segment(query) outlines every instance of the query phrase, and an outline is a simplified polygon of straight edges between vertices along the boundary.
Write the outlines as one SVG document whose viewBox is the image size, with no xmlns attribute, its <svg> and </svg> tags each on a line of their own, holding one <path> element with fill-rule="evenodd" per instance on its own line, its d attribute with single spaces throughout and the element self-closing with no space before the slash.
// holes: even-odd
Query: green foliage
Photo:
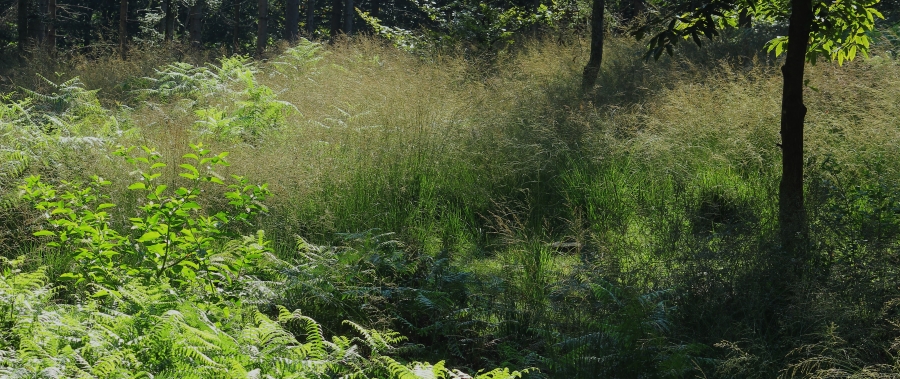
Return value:
<svg viewBox="0 0 900 379">
<path fill-rule="evenodd" d="M 876 19 L 884 19 L 884 17 L 875 7 L 879 0 L 863 0 L 861 1 L 835 1 L 831 2 L 823 1 L 814 3 L 814 19 L 818 22 L 813 22 L 807 54 L 807 60 L 814 64 L 819 57 L 824 57 L 837 62 L 841 65 L 846 61 L 852 61 L 859 53 L 867 58 L 871 42 Z M 757 12 L 758 16 L 772 19 L 785 12 L 780 9 L 771 9 L 777 2 L 771 3 L 762 3 Z M 787 37 L 778 37 L 767 43 L 767 50 L 778 56 L 784 51 L 787 45 Z"/>
<path fill-rule="evenodd" d="M 171 191 L 161 180 L 163 167 L 160 154 L 149 148 L 119 148 L 116 153 L 134 166 L 140 179 L 127 188 L 144 196 L 137 216 L 128 218 L 132 233 L 118 232 L 110 222 L 123 216 L 107 213 L 115 208 L 102 189 L 111 183 L 96 176 L 85 185 L 62 181 L 56 188 L 32 175 L 21 187 L 23 198 L 42 212 L 49 228 L 34 234 L 52 239 L 46 245 L 72 254 L 72 270 L 60 278 L 75 280 L 76 290 L 89 292 L 90 297 L 74 297 L 74 305 L 54 302 L 55 291 L 41 269 L 24 272 L 22 260 L 2 261 L 0 276 L 0 375 L 12 378 L 51 375 L 55 377 L 278 378 L 374 377 L 470 377 L 457 370 L 448 370 L 441 362 L 433 366 L 423 362 L 405 366 L 387 355 L 397 352 L 394 345 L 406 340 L 394 331 L 369 329 L 351 321 L 344 322 L 357 337 L 336 336 L 327 341 L 320 324 L 299 311 L 277 306 L 274 317 L 258 311 L 253 287 L 284 288 L 286 283 L 264 267 L 277 265 L 262 231 L 255 236 L 237 236 L 226 227 L 231 223 L 253 223 L 253 216 L 266 210 L 262 202 L 269 195 L 266 185 L 252 185 L 237 175 L 224 196 L 234 211 L 206 214 L 198 202 L 204 185 L 227 185 L 212 168 L 228 165 L 225 153 L 215 154 L 199 145 L 192 145 L 193 153 L 185 154 L 179 175 L 190 184 Z M 516 378 L 522 373 L 495 369 L 477 378 Z M 261 281 L 256 275 L 275 276 L 275 280 Z"/>
<path fill-rule="evenodd" d="M 196 201 L 203 184 L 227 185 L 212 168 L 227 165 L 226 153 L 214 155 L 200 144 L 192 146 L 194 153 L 186 154 L 179 175 L 189 181 L 190 185 L 169 191 L 167 185 L 158 183 L 164 163 L 159 162 L 160 154 L 149 148 L 120 148 L 116 153 L 137 168 L 140 180 L 128 186 L 129 190 L 143 194 L 143 202 L 138 208 L 142 213 L 128 218 L 134 237 L 110 227 L 112 217 L 107 210 L 116 207 L 100 189 L 112 183 L 95 175 L 87 186 L 64 181 L 58 189 L 41 181 L 39 176 L 29 177 L 21 188 L 23 199 L 32 203 L 48 222 L 48 229 L 35 232 L 36 236 L 53 238 L 47 245 L 71 254 L 76 269 L 61 276 L 84 288 L 89 285 L 94 297 L 119 296 L 117 288 L 135 277 L 145 284 L 149 280 L 172 280 L 181 288 L 200 287 L 207 293 L 216 294 L 225 289 L 268 249 L 262 232 L 255 238 L 244 238 L 235 259 L 221 260 L 223 251 L 228 251 L 227 242 L 237 237 L 226 231 L 227 224 L 237 222 L 248 223 L 253 215 L 266 209 L 262 202 L 268 195 L 267 185 L 251 185 L 242 177 L 234 176 L 225 197 L 234 210 L 207 215 Z M 206 169 L 203 174 L 196 167 Z"/>
<path fill-rule="evenodd" d="M 254 62 L 245 56 L 223 57 L 218 65 L 200 66 L 196 67 L 186 63 L 177 63 L 171 64 L 157 71 L 157 77 L 145 78 L 150 87 L 138 91 L 141 95 L 164 101 L 172 101 L 179 98 L 190 99 L 196 115 L 201 119 L 195 123 L 201 136 L 210 135 L 214 138 L 229 140 L 240 140 L 251 143 L 258 142 L 263 133 L 278 126 L 284 122 L 287 114 L 297 110 L 291 103 L 279 100 L 272 89 L 259 83 L 256 78 L 258 71 Z M 315 50 L 312 46 L 304 53 L 299 45 L 293 52 L 291 63 L 298 69 L 313 58 Z"/>
<path fill-rule="evenodd" d="M 692 2 L 670 3 L 663 12 L 653 14 L 645 25 L 638 27 L 633 33 L 640 40 L 645 34 L 652 33 L 645 57 L 657 59 L 666 51 L 671 57 L 674 48 L 680 40 L 692 39 L 697 45 L 701 45 L 701 36 L 710 39 L 719 35 L 719 29 L 738 27 L 739 15 L 752 17 L 754 22 L 781 25 L 786 24 L 790 13 L 789 2 L 777 1 L 714 1 L 698 4 Z M 807 60 L 813 63 L 820 57 L 826 57 L 841 64 L 845 61 L 853 60 L 859 54 L 868 55 L 876 18 L 883 19 L 883 15 L 874 7 L 880 0 L 861 0 L 857 1 L 813 1 L 813 20 L 808 49 L 806 53 Z M 785 51 L 788 41 L 786 36 L 777 36 L 766 44 L 767 51 L 779 56 Z"/>
<path fill-rule="evenodd" d="M 280 73 L 284 75 L 297 75 L 309 73 L 322 60 L 324 52 L 321 44 L 310 41 L 302 37 L 298 42 L 283 52 L 274 62 L 274 68 Z"/>
<path fill-rule="evenodd" d="M 534 25 L 544 24 L 551 25 L 565 15 L 561 4 L 553 3 L 553 9 L 542 3 L 537 9 L 529 11 L 523 7 L 482 1 L 457 1 L 446 4 L 424 1 L 415 1 L 415 5 L 425 14 L 429 21 L 430 27 L 420 32 L 382 25 L 382 21 L 360 10 L 359 15 L 380 35 L 388 39 L 396 46 L 409 51 L 425 53 L 431 50 L 464 45 L 473 58 L 482 55 L 492 55 L 504 50 L 512 44 L 516 34 Z"/>
</svg>

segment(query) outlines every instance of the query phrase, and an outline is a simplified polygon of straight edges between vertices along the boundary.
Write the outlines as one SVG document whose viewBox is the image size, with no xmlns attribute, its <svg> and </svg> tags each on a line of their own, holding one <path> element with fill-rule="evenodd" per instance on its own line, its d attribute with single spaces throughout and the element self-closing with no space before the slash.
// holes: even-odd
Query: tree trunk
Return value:
<svg viewBox="0 0 900 379">
<path fill-rule="evenodd" d="M 307 32 L 311 39 L 313 37 L 316 29 L 315 20 L 316 22 L 315 14 L 316 0 L 307 0 L 306 5 Z"/>
<path fill-rule="evenodd" d="M 343 0 L 332 0 L 332 9 L 330 23 L 330 34 L 333 40 L 341 31 L 341 18 L 343 11 L 342 9 L 343 5 Z"/>
<path fill-rule="evenodd" d="M 240 25 L 240 3 L 236 0 L 235 1 L 232 9 L 233 11 L 233 47 L 235 55 L 239 51 L 240 43 L 239 37 Z"/>
<path fill-rule="evenodd" d="M 31 17 L 29 19 L 30 24 L 29 29 L 32 35 L 31 37 L 32 41 L 35 45 L 40 45 L 44 42 L 44 38 L 46 33 L 46 27 L 45 23 L 46 17 L 46 11 L 48 7 L 48 0 L 35 0 L 38 2 L 32 5 L 37 12 L 35 13 L 31 13 Z"/>
<path fill-rule="evenodd" d="M 750 28 L 752 25 L 752 14 L 751 16 L 747 9 L 743 9 L 739 12 L 738 19 L 738 27 L 745 28 Z"/>
<path fill-rule="evenodd" d="M 172 42 L 174 38 L 175 20 L 175 13 L 176 11 L 172 0 L 164 0 L 163 6 L 165 15 L 164 22 L 164 40 L 167 42 Z"/>
<path fill-rule="evenodd" d="M 189 23 L 189 30 L 191 45 L 196 48 L 200 47 L 202 43 L 202 27 L 204 7 L 203 0 L 197 0 L 191 8 L 190 10 Z"/>
<path fill-rule="evenodd" d="M 57 9 L 57 0 L 49 0 L 47 9 L 48 13 L 47 32 L 47 37 L 46 46 L 48 50 L 51 54 L 54 54 L 56 50 L 56 31 Z"/>
<path fill-rule="evenodd" d="M 28 0 L 18 0 L 17 7 L 17 21 L 18 43 L 19 52 L 24 52 L 28 44 L 29 38 L 29 13 L 31 2 Z"/>
<path fill-rule="evenodd" d="M 120 0 L 119 30 L 119 44 L 120 56 L 123 61 L 127 59 L 127 22 L 128 4 L 128 0 Z"/>
<path fill-rule="evenodd" d="M 789 43 L 784 64 L 782 70 L 784 82 L 781 115 L 781 144 L 783 156 L 782 165 L 783 172 L 779 190 L 779 221 L 783 247 L 794 265 L 802 265 L 794 269 L 801 269 L 806 260 L 805 252 L 808 239 L 808 230 L 806 214 L 804 206 L 803 177 L 803 165 L 804 121 L 807 110 L 803 101 L 803 83 L 805 64 L 813 15 L 812 8 L 812 0 L 792 0 L 788 37 Z"/>
<path fill-rule="evenodd" d="M 345 10 L 344 15 L 344 30 L 343 30 L 345 34 L 350 35 L 353 33 L 353 27 L 355 17 L 355 13 L 354 0 L 346 0 Z"/>
<path fill-rule="evenodd" d="M 381 1 L 379 0 L 372 0 L 371 4 L 371 16 L 375 18 L 379 18 L 380 16 L 380 11 Z"/>
<path fill-rule="evenodd" d="M 594 86 L 602 64 L 604 21 L 604 16 L 605 0 L 593 0 L 593 5 L 591 23 L 591 48 L 589 61 L 583 71 L 582 90 L 584 94 L 588 93 Z"/>
<path fill-rule="evenodd" d="M 268 0 L 258 0 L 258 30 L 256 52 L 257 56 L 262 56 L 263 52 L 265 51 L 268 38 L 267 32 L 268 14 Z"/>
<path fill-rule="evenodd" d="M 297 40 L 299 33 L 300 0 L 285 0 L 285 39 L 292 42 Z"/>
</svg>

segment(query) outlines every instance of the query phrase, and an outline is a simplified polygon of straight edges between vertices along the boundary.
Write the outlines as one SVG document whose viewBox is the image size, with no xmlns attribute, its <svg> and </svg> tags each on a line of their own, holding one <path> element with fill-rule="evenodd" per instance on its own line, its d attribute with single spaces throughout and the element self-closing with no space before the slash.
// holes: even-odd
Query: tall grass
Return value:
<svg viewBox="0 0 900 379">
<path fill-rule="evenodd" d="M 354 255 L 350 266 L 341 266 L 338 253 L 319 264 L 395 273 L 387 279 L 364 279 L 347 273 L 346 280 L 369 280 L 400 292 L 392 306 L 418 309 L 392 316 L 414 341 L 452 345 L 454 361 L 465 365 L 484 359 L 493 365 L 540 366 L 547 375 L 565 377 L 599 374 L 627 377 L 699 374 L 740 377 L 768 377 L 808 371 L 821 337 L 846 332 L 861 362 L 891 362 L 880 350 L 890 347 L 891 300 L 899 295 L 891 284 L 900 233 L 898 181 L 900 94 L 900 64 L 887 53 L 843 66 L 821 64 L 808 68 L 807 189 L 816 253 L 820 260 L 818 281 L 800 290 L 804 303 L 783 305 L 783 315 L 766 313 L 782 294 L 772 292 L 768 268 L 779 251 L 774 234 L 780 162 L 779 125 L 781 80 L 777 62 L 755 50 L 764 30 L 729 36 L 705 50 L 691 48 L 659 62 L 641 62 L 641 44 L 615 37 L 609 40 L 598 88 L 588 96 L 578 94 L 579 77 L 588 46 L 582 41 L 528 41 L 490 67 L 478 67 L 458 56 L 435 56 L 425 60 L 396 50 L 377 40 L 360 38 L 260 62 L 254 80 L 297 109 L 252 141 L 199 134 L 197 108 L 234 106 L 232 94 L 147 100 L 132 92 L 168 60 L 71 62 L 52 69 L 80 76 L 88 89 L 95 89 L 120 133 L 114 143 L 152 145 L 173 159 L 187 152 L 189 142 L 204 138 L 213 149 L 230 151 L 231 166 L 220 174 L 239 173 L 271 187 L 268 215 L 255 221 L 272 236 L 279 257 L 300 260 L 313 259 L 297 253 L 297 236 L 316 245 L 345 245 L 347 233 L 370 236 L 393 231 L 408 258 L 438 264 L 429 269 L 403 259 L 368 261 Z M 51 170 L 61 179 L 91 174 L 122 179 L 130 172 L 106 158 L 107 150 L 61 145 L 53 149 L 65 159 Z M 460 286 L 454 301 L 426 302 L 401 288 L 419 288 L 427 300 L 443 286 Z M 24 69 L 12 75 L 16 84 L 30 88 L 32 72 Z M 325 310 L 348 306 L 305 300 L 296 302 Z M 128 190 L 113 188 L 116 203 L 128 204 Z M 462 277 L 443 273 L 439 262 L 447 262 Z M 194 65 L 212 61 L 198 56 Z"/>
</svg>

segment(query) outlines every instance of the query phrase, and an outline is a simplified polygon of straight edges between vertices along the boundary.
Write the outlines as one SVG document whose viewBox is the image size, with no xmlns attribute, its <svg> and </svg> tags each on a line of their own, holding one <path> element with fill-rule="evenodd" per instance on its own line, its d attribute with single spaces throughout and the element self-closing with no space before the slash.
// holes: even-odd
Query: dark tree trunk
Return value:
<svg viewBox="0 0 900 379">
<path fill-rule="evenodd" d="M 372 0 L 371 5 L 371 16 L 378 18 L 380 17 L 380 13 L 381 1 L 379 0 Z"/>
<path fill-rule="evenodd" d="M 742 9 L 739 14 L 738 17 L 738 27 L 744 28 L 748 28 L 752 26 L 752 17 L 748 11 L 747 9 Z"/>
<path fill-rule="evenodd" d="M 202 25 L 204 14 L 204 7 L 203 0 L 197 0 L 190 9 L 189 24 L 189 30 L 191 45 L 194 47 L 200 47 L 202 43 Z"/>
<path fill-rule="evenodd" d="M 47 9 L 48 13 L 47 26 L 47 35 L 46 46 L 48 50 L 51 54 L 55 53 L 56 47 L 56 32 L 57 10 L 57 0 L 49 0 Z"/>
<path fill-rule="evenodd" d="M 307 32 L 311 39 L 313 37 L 316 29 L 315 20 L 316 22 L 315 14 L 316 0 L 307 0 L 306 5 Z"/>
<path fill-rule="evenodd" d="M 285 0 L 285 39 L 289 41 L 296 41 L 299 35 L 300 0 Z"/>
<path fill-rule="evenodd" d="M 812 0 L 792 0 L 788 37 L 789 43 L 782 71 L 784 80 L 781 116 L 781 144 L 783 156 L 782 167 L 783 171 L 779 191 L 779 217 L 780 229 L 783 246 L 791 261 L 797 265 L 803 265 L 807 259 L 805 255 L 808 236 L 808 230 L 806 214 L 804 206 L 803 177 L 804 121 L 807 110 L 803 101 L 803 84 L 806 55 L 813 16 L 812 7 Z"/>
<path fill-rule="evenodd" d="M 265 51 L 268 38 L 267 30 L 268 16 L 268 0 L 258 0 L 258 26 L 257 41 L 256 52 L 257 56 L 262 56 L 263 52 Z"/>
<path fill-rule="evenodd" d="M 24 52 L 29 42 L 29 13 L 31 2 L 28 0 L 18 0 L 17 7 L 17 21 L 18 43 L 19 52 Z"/>
<path fill-rule="evenodd" d="M 593 0 L 593 5 L 591 23 L 591 48 L 589 61 L 583 70 L 582 93 L 588 93 L 594 86 L 602 64 L 604 23 L 604 16 L 605 0 Z"/>
<path fill-rule="evenodd" d="M 32 5 L 37 12 L 30 12 L 29 23 L 29 29 L 31 36 L 32 43 L 39 45 L 43 43 L 46 31 L 46 27 L 45 22 L 46 16 L 45 12 L 47 9 L 48 4 L 47 0 L 36 0 L 37 2 Z"/>
<path fill-rule="evenodd" d="M 232 8 L 233 14 L 233 29 L 232 33 L 233 35 L 233 39 L 232 43 L 235 55 L 239 51 L 240 43 L 239 37 L 240 27 L 240 3 L 236 0 L 235 0 Z"/>
<path fill-rule="evenodd" d="M 163 6 L 165 15 L 164 22 L 164 39 L 166 42 L 170 42 L 174 40 L 175 18 L 175 14 L 176 10 L 172 0 L 164 0 Z"/>
<path fill-rule="evenodd" d="M 119 43 L 120 55 L 122 60 L 127 60 L 127 24 L 128 4 L 128 0 L 120 0 L 119 30 Z"/>
<path fill-rule="evenodd" d="M 354 0 L 346 0 L 345 10 L 344 17 L 344 33 L 348 35 L 352 34 L 353 30 L 355 14 Z"/>
<path fill-rule="evenodd" d="M 341 32 L 341 18 L 343 11 L 343 0 L 332 0 L 332 9 L 330 23 L 330 34 L 333 39 Z"/>
</svg>

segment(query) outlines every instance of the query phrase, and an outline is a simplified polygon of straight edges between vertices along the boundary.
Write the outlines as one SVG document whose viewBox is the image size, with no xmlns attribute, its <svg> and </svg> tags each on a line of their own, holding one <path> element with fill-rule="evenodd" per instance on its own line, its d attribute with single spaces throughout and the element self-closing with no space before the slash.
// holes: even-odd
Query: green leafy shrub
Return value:
<svg viewBox="0 0 900 379">
<path fill-rule="evenodd" d="M 214 156 L 199 144 L 193 146 L 194 152 L 183 156 L 188 161 L 180 165 L 181 175 L 192 185 L 171 190 L 158 181 L 166 164 L 159 162 L 160 154 L 149 148 L 120 148 L 116 153 L 137 168 L 141 180 L 129 185 L 128 190 L 143 193 L 144 201 L 139 207 L 141 214 L 128 218 L 134 236 L 112 228 L 109 210 L 116 207 L 101 190 L 111 182 L 96 176 L 86 185 L 63 181 L 58 188 L 45 183 L 37 176 L 29 177 L 22 186 L 22 198 L 34 204 L 47 220 L 48 228 L 34 233 L 38 236 L 53 238 L 47 245 L 71 254 L 75 269 L 62 277 L 73 280 L 84 289 L 90 289 L 95 297 L 117 294 L 117 288 L 135 277 L 145 283 L 149 280 L 172 280 L 182 287 L 201 287 L 208 293 L 217 293 L 232 284 L 233 278 L 244 273 L 244 269 L 269 249 L 261 231 L 256 238 L 239 238 L 226 230 L 228 223 L 248 222 L 253 215 L 266 209 L 261 202 L 269 195 L 265 185 L 249 185 L 244 178 L 235 175 L 225 196 L 233 211 L 207 214 L 196 201 L 202 184 L 227 185 L 212 168 L 228 165 L 225 152 Z M 239 240 L 239 246 L 228 245 Z M 202 175 L 197 167 L 207 170 Z"/>
<path fill-rule="evenodd" d="M 404 338 L 394 331 L 370 329 L 349 321 L 343 322 L 353 337 L 337 335 L 328 340 L 321 325 L 300 311 L 270 306 L 272 313 L 262 313 L 256 304 L 272 305 L 273 297 L 261 300 L 249 289 L 254 286 L 285 287 L 285 282 L 264 270 L 275 262 L 262 231 L 253 236 L 239 236 L 226 227 L 233 223 L 252 223 L 253 216 L 266 210 L 262 202 L 269 195 L 265 185 L 252 185 L 237 175 L 229 186 L 212 168 L 227 165 L 227 153 L 213 154 L 199 145 L 192 145 L 194 153 L 185 154 L 179 175 L 190 184 L 171 190 L 161 182 L 162 156 L 151 148 L 119 148 L 115 153 L 136 167 L 140 180 L 127 187 L 144 196 L 137 215 L 128 218 L 131 232 L 117 231 L 112 224 L 114 206 L 102 189 L 111 183 L 95 175 L 89 183 L 61 182 L 57 187 L 46 183 L 37 176 L 27 178 L 21 188 L 21 196 L 43 214 L 48 228 L 34 234 L 50 239 L 47 246 L 71 253 L 72 269 L 60 278 L 75 280 L 77 294 L 86 293 L 92 296 L 62 297 L 72 303 L 57 301 L 60 295 L 42 268 L 26 271 L 23 259 L 0 261 L 0 376 L 11 378 L 51 377 L 272 378 L 386 377 L 399 378 L 471 378 L 460 371 L 446 368 L 444 362 L 404 364 L 390 357 Z M 202 185 L 228 186 L 225 197 L 232 210 L 209 215 L 198 203 Z M 498 369 L 475 376 L 479 378 L 517 378 L 523 373 Z M 257 279 L 256 274 L 274 276 L 274 280 Z"/>
</svg>

